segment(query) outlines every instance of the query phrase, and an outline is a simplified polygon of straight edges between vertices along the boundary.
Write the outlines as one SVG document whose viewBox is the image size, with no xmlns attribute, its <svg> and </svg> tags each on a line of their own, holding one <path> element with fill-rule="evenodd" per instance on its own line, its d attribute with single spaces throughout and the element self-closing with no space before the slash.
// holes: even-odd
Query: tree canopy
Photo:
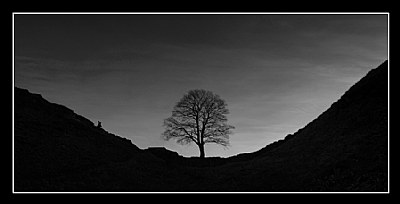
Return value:
<svg viewBox="0 0 400 204">
<path fill-rule="evenodd" d="M 227 124 L 227 114 L 229 114 L 226 103 L 220 96 L 208 91 L 201 89 L 194 90 L 191 90 L 181 98 L 181 100 L 173 107 L 172 116 L 164 120 L 164 127 L 166 128 L 162 135 L 165 140 L 174 139 L 180 144 L 189 144 L 193 142 L 199 147 L 201 159 L 205 157 L 204 146 L 207 143 L 213 143 L 225 146 L 229 146 L 229 136 L 232 132 L 231 131 L 234 127 Z"/>
</svg>

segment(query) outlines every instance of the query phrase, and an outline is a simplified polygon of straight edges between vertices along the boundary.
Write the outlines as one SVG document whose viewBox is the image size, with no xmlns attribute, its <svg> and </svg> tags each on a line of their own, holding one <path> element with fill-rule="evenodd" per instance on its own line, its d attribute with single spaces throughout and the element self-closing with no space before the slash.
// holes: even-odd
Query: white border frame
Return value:
<svg viewBox="0 0 400 204">
<path fill-rule="evenodd" d="M 12 15 L 12 193 L 17 194 L 389 194 L 390 192 L 390 85 L 390 12 L 13 12 Z M 55 15 L 65 15 L 84 14 L 88 15 L 97 14 L 132 15 L 147 15 L 180 14 L 201 15 L 214 14 L 229 15 L 227 14 L 250 15 L 308 15 L 306 14 L 315 15 L 387 15 L 387 40 L 388 80 L 388 192 L 15 192 L 14 187 L 14 96 L 15 78 L 14 71 L 15 67 L 14 62 L 15 57 L 14 54 L 15 50 L 14 49 L 14 25 L 15 21 L 14 16 L 19 14 L 30 15 L 42 14 Z"/>
</svg>

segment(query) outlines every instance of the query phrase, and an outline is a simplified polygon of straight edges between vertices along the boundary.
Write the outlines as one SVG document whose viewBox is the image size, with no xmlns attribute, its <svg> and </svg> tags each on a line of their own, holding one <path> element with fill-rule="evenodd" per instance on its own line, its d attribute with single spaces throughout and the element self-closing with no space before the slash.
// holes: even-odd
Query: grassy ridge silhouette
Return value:
<svg viewBox="0 0 400 204">
<path fill-rule="evenodd" d="M 353 86 L 336 102 L 328 109 L 302 129 L 253 153 L 240 154 L 227 158 L 207 158 L 203 160 L 196 158 L 186 158 L 164 148 L 150 148 L 142 151 L 128 140 L 96 127 L 92 122 L 63 106 L 48 102 L 39 95 L 30 93 L 26 89 L 14 88 L 15 101 L 14 154 L 15 191 L 179 191 L 310 191 L 387 191 L 388 177 L 387 173 L 388 151 L 388 91 L 387 82 L 388 64 L 386 60 L 382 65 L 372 70 L 362 79 Z"/>
</svg>

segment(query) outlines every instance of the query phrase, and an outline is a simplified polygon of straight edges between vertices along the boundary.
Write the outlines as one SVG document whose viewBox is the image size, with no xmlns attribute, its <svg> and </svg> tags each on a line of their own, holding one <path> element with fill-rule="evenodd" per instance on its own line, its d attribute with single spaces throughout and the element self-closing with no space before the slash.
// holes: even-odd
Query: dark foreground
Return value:
<svg viewBox="0 0 400 204">
<path fill-rule="evenodd" d="M 366 191 L 388 192 L 388 71 L 387 62 L 372 70 L 349 90 L 327 110 L 305 127 L 279 141 L 273 143 L 254 153 L 242 154 L 228 158 L 207 158 L 203 160 L 196 158 L 184 158 L 175 153 L 162 148 L 139 149 L 127 139 L 117 136 L 97 127 L 90 121 L 61 105 L 50 103 L 37 94 L 29 93 L 26 89 L 14 88 L 15 103 L 14 168 L 15 192 L 35 191 L 87 191 L 127 191 L 131 192 L 144 191 L 171 192 L 212 191 L 234 192 L 241 191 L 269 192 L 310 191 L 349 191 L 353 192 Z"/>
</svg>

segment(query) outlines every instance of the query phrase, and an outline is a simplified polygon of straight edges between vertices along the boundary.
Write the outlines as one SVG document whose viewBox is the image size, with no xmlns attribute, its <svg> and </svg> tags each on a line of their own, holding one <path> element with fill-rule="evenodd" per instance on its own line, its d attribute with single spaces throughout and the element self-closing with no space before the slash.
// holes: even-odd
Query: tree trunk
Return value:
<svg viewBox="0 0 400 204">
<path fill-rule="evenodd" d="M 204 144 L 199 144 L 198 147 L 199 145 L 200 154 L 200 158 L 205 158 Z"/>
</svg>

